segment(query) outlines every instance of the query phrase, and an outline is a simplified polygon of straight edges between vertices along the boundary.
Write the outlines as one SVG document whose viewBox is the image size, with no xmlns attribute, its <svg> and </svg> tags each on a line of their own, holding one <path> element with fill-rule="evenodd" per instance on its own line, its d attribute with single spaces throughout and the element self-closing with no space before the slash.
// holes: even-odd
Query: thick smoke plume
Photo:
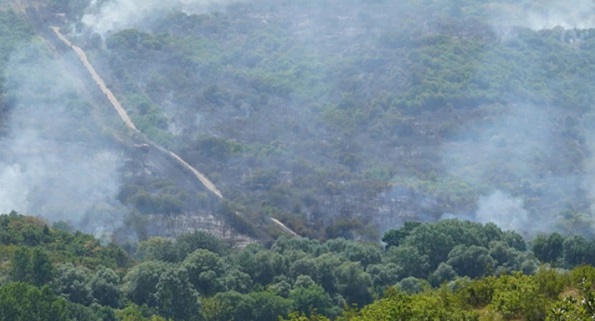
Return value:
<svg viewBox="0 0 595 321">
<path fill-rule="evenodd" d="M 165 12 L 177 10 L 190 14 L 205 12 L 211 8 L 227 5 L 232 3 L 243 2 L 240 0 L 176 0 L 170 1 L 152 0 L 144 1 L 124 0 L 98 1 L 94 0 L 88 9 L 88 13 L 82 17 L 82 21 L 85 25 L 89 26 L 102 35 L 108 32 L 115 32 L 124 29 L 139 26 L 155 15 L 161 15 Z"/>
<path fill-rule="evenodd" d="M 23 214 L 41 216 L 50 222 L 63 221 L 78 229 L 99 235 L 112 231 L 120 226 L 124 209 L 115 199 L 119 188 L 118 169 L 120 159 L 99 136 L 99 131 L 89 112 L 90 108 L 79 95 L 76 84 L 81 81 L 69 76 L 65 69 L 77 61 L 70 59 L 59 63 L 47 53 L 44 45 L 35 44 L 25 46 L 13 54 L 6 75 L 6 90 L 14 96 L 16 102 L 10 117 L 10 134 L 0 142 L 3 154 L 0 160 L 0 212 L 7 213 L 13 210 Z"/>
</svg>

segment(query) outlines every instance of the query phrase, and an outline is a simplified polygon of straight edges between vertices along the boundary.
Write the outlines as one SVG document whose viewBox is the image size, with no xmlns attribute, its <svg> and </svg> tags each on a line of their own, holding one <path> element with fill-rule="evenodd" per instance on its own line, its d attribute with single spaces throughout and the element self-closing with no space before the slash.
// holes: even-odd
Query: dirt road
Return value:
<svg viewBox="0 0 595 321">
<path fill-rule="evenodd" d="M 180 157 L 176 154 L 170 151 L 169 150 L 169 154 L 177 161 L 192 172 L 201 182 L 204 186 L 221 199 L 223 199 L 223 197 L 221 193 L 217 188 L 208 178 L 191 166 Z"/>
<path fill-rule="evenodd" d="M 58 27 L 51 27 L 51 28 L 58 38 L 74 51 L 86 69 L 90 74 L 95 82 L 106 96 L 120 117 L 127 127 L 135 132 L 140 133 L 127 113 L 120 103 L 111 91 L 106 85 L 102 78 L 98 74 L 88 59 L 84 51 L 79 47 L 70 42 L 66 37 L 61 34 Z M 205 187 L 219 198 L 223 198 L 222 194 L 212 182 L 203 174 L 190 165 L 179 156 L 173 152 L 166 149 L 153 142 L 150 143 L 159 150 L 166 153 L 168 155 L 196 177 Z"/>
<path fill-rule="evenodd" d="M 83 50 L 79 47 L 73 44 L 65 37 L 61 34 L 58 27 L 50 27 L 61 41 L 68 45 L 72 49 L 73 49 L 85 67 L 91 75 L 93 79 L 100 88 L 102 92 L 106 95 L 108 99 L 126 125 L 126 126 L 135 131 L 139 132 L 125 110 L 107 86 L 103 80 L 97 73 L 93 66 L 92 66 Z"/>
<path fill-rule="evenodd" d="M 300 237 L 300 235 L 299 235 L 288 227 L 278 220 L 274 218 L 270 217 L 274 224 L 275 224 L 284 231 L 289 234 L 295 237 Z"/>
<path fill-rule="evenodd" d="M 125 110 L 97 72 L 89 61 L 84 51 L 79 47 L 70 42 L 68 39 L 61 34 L 58 27 L 51 27 L 56 36 L 76 53 L 78 57 L 95 82 L 106 96 L 120 117 L 127 127 L 135 132 L 141 133 L 135 126 L 133 122 Z M 179 156 L 173 152 L 168 150 L 152 141 L 149 141 L 150 145 L 162 153 L 167 155 L 176 162 L 188 171 L 199 180 L 201 184 L 220 199 L 224 198 L 222 194 L 218 189 L 214 183 L 209 180 L 206 176 L 190 165 Z M 283 231 L 295 237 L 300 237 L 299 235 L 274 217 L 270 220 Z"/>
</svg>

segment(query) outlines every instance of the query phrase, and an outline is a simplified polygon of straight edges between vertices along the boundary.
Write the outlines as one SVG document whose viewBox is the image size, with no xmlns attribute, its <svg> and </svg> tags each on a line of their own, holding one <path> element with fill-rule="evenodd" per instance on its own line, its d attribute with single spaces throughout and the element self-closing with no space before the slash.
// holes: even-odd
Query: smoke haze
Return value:
<svg viewBox="0 0 595 321">
<path fill-rule="evenodd" d="M 238 195 L 257 186 L 265 194 L 278 189 L 277 199 L 288 199 L 274 204 L 290 214 L 326 217 L 376 215 L 395 219 L 381 228 L 393 228 L 402 219 L 434 220 L 446 213 L 529 233 L 558 229 L 564 210 L 584 209 L 584 195 L 595 200 L 595 186 L 581 176 L 585 169 L 579 157 L 569 157 L 568 137 L 560 139 L 565 119 L 570 113 L 555 104 L 556 87 L 567 88 L 565 81 L 542 81 L 542 73 L 534 71 L 563 63 L 536 50 L 523 51 L 492 35 L 517 35 L 511 29 L 586 28 L 593 26 L 593 1 L 581 0 L 567 4 L 560 1 L 495 1 L 488 4 L 430 1 L 328 1 L 280 2 L 236 8 L 208 17 L 166 15 L 173 12 L 201 13 L 240 1 L 227 0 L 125 1 L 92 1 L 81 22 L 108 39 L 122 29 L 150 27 L 140 35 L 148 40 L 132 54 L 122 37 L 108 52 L 100 52 L 93 58 L 126 77 L 112 77 L 111 82 L 128 85 L 123 102 L 137 90 L 148 99 L 146 105 L 165 115 L 163 129 L 180 141 L 196 135 L 196 144 L 181 145 L 188 159 L 218 176 L 218 184 Z M 292 168 L 306 168 L 301 175 L 309 175 L 313 168 L 331 168 L 330 164 L 350 175 L 363 171 L 366 176 L 392 182 L 393 188 L 377 191 L 339 177 L 341 171 L 303 181 L 299 189 L 291 183 L 299 176 Z M 453 101 L 453 112 L 445 110 L 410 115 L 406 109 L 433 107 L 440 109 L 452 91 L 460 88 L 464 103 L 485 96 L 467 110 Z M 403 91 L 435 76 L 446 95 L 433 103 L 414 90 L 408 94 Z M 36 166 L 8 162 L 5 174 L 16 182 L 25 181 L 22 172 Z M 110 182 L 116 156 L 108 153 L 94 161 L 106 168 L 105 176 L 97 179 Z M 207 146 L 250 146 L 256 156 L 224 149 L 216 158 Z M 437 72 L 447 65 L 457 71 L 472 69 L 468 81 L 461 81 L 467 75 L 448 77 Z M 456 50 L 436 45 L 438 51 L 428 50 L 433 37 L 441 33 Z M 471 60 L 454 66 L 439 59 L 449 54 Z M 302 204 L 290 189 L 303 190 L 314 189 Z M 385 206 L 380 211 L 362 199 L 372 199 L 374 192 Z M 277 143 L 269 155 L 258 154 L 260 146 L 268 146 L 273 138 Z M 109 185 L 96 195 L 112 196 L 118 188 Z M 24 200 L 28 199 L 9 189 L 3 193 Z M 507 64 L 506 59 L 524 59 L 524 63 Z M 87 153 L 86 147 L 79 146 L 72 154 Z M 19 135 L 37 141 L 41 134 Z M 295 166 L 291 157 L 311 166 Z M 321 186 L 328 186 L 328 195 L 319 194 Z M 172 48 L 180 48 L 180 55 L 171 55 Z M 366 105 L 369 114 L 356 113 Z M 134 112 L 134 99 L 126 106 Z M 481 45 L 466 48 L 467 41 Z M 207 28 L 206 20 L 217 28 Z M 435 179 L 426 173 L 437 172 Z M 461 126 L 448 125 L 462 121 Z M 424 59 L 434 63 L 418 63 Z"/>
<path fill-rule="evenodd" d="M 496 191 L 488 196 L 481 196 L 478 202 L 478 208 L 476 216 L 476 220 L 481 223 L 494 223 L 503 229 L 508 230 L 513 230 L 525 232 L 536 227 L 533 223 L 529 224 L 529 215 L 527 211 L 524 207 L 524 201 L 519 198 L 515 198 L 501 191 Z"/>
<path fill-rule="evenodd" d="M 177 10 L 190 14 L 194 14 L 206 11 L 212 7 L 224 6 L 231 3 L 242 2 L 242 0 L 185 0 L 163 1 L 158 0 L 142 1 L 119 0 L 107 1 L 99 1 L 93 0 L 88 10 L 89 13 L 83 15 L 82 22 L 102 35 L 108 32 L 115 32 L 124 29 L 139 26 L 155 15 L 161 15 L 165 12 Z"/>
<path fill-rule="evenodd" d="M 552 0 L 545 1 L 530 1 L 520 4 L 500 4 L 496 9 L 497 14 L 493 16 L 493 24 L 499 29 L 503 28 L 508 30 L 512 27 L 526 27 L 535 30 L 549 29 L 557 27 L 562 27 L 566 29 L 585 29 L 595 27 L 595 2 L 591 0 L 561 1 Z"/>
<path fill-rule="evenodd" d="M 554 108 L 527 104 L 511 104 L 496 112 L 497 108 L 491 107 L 483 122 L 462 130 L 458 138 L 443 145 L 443 163 L 448 173 L 478 187 L 483 193 L 477 203 L 476 219 L 481 222 L 493 222 L 505 228 L 531 233 L 547 230 L 557 230 L 560 226 L 560 213 L 572 204 L 580 203 L 582 179 L 561 165 L 564 161 L 560 156 L 567 156 L 565 149 L 553 133 L 557 125 L 555 118 L 560 118 L 560 111 Z M 530 200 L 539 197 L 540 202 L 531 201 L 528 205 L 524 198 Z"/>
<path fill-rule="evenodd" d="M 90 107 L 79 98 L 76 85 L 79 80 L 69 77 L 65 69 L 73 60 L 68 58 L 61 64 L 49 56 L 42 44 L 30 44 L 13 53 L 6 76 L 6 87 L 8 92 L 12 93 L 16 101 L 11 117 L 9 135 L 1 141 L 3 156 L 0 161 L 0 212 L 7 213 L 14 210 L 20 213 L 44 217 L 50 222 L 63 221 L 78 229 L 95 234 L 109 233 L 121 225 L 124 208 L 114 200 L 119 188 L 118 169 L 120 161 L 118 155 L 108 149 L 89 113 Z"/>
</svg>

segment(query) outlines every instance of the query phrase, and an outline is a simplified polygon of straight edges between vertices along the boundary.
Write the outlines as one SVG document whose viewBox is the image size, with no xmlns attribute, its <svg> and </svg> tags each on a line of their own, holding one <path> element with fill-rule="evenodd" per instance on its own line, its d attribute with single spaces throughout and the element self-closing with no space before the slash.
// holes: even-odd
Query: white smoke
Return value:
<svg viewBox="0 0 595 321">
<path fill-rule="evenodd" d="M 591 157 L 586 161 L 584 165 L 585 173 L 583 176 L 583 187 L 587 193 L 587 196 L 590 203 L 590 216 L 595 218 L 595 157 Z M 595 155 L 595 129 L 592 125 L 595 118 L 595 113 L 588 113 L 583 120 L 585 131 L 585 135 L 588 149 L 591 155 Z M 590 222 L 594 229 L 595 227 L 595 219 Z"/>
<path fill-rule="evenodd" d="M 521 2 L 493 5 L 493 24 L 500 30 L 510 29 L 512 27 L 526 27 L 535 30 L 551 29 L 557 27 L 561 27 L 567 29 L 586 29 L 595 27 L 595 2 L 592 0 L 575 0 L 571 1 L 551 0 L 534 1 Z"/>
<path fill-rule="evenodd" d="M 566 209 L 580 193 L 581 180 L 579 176 L 559 170 L 559 164 L 564 162 L 564 148 L 553 134 L 553 130 L 557 125 L 555 119 L 560 114 L 555 108 L 525 104 L 512 104 L 499 110 L 492 106 L 485 114 L 485 121 L 464 128 L 458 138 L 443 145 L 442 156 L 443 165 L 449 174 L 470 184 L 483 191 L 484 196 L 480 197 L 477 203 L 476 219 L 482 223 L 493 222 L 506 229 L 511 229 L 527 233 L 559 229 L 561 222 L 560 213 Z M 539 203 L 534 202 L 539 198 Z"/>
<path fill-rule="evenodd" d="M 136 27 L 145 22 L 148 18 L 174 10 L 181 11 L 190 14 L 195 14 L 205 12 L 211 8 L 223 6 L 233 3 L 244 2 L 241 0 L 175 0 L 171 1 L 153 0 L 140 1 L 130 0 L 122 0 L 100 1 L 94 0 L 88 9 L 88 13 L 83 16 L 82 22 L 93 29 L 100 34 L 104 35 L 108 32 L 116 32 L 123 29 Z"/>
<path fill-rule="evenodd" d="M 60 63 L 47 55 L 45 47 L 39 44 L 26 46 L 12 55 L 6 74 L 6 91 L 14 95 L 16 103 L 10 117 L 10 132 L 0 143 L 3 153 L 0 159 L 0 213 L 7 213 L 13 210 L 23 214 L 43 217 L 50 222 L 63 221 L 83 231 L 93 233 L 112 231 L 120 226 L 124 212 L 124 207 L 115 200 L 119 187 L 118 167 L 121 161 L 100 136 L 92 118 L 78 91 L 80 80 L 70 76 L 70 72 L 65 72 L 75 60 L 66 60 Z"/>
<path fill-rule="evenodd" d="M 477 186 L 498 180 L 520 182 L 524 180 L 534 180 L 545 175 L 536 164 L 538 160 L 555 152 L 555 148 L 551 145 L 552 139 L 551 129 L 554 125 L 553 120 L 554 111 L 550 108 L 525 104 L 512 104 L 504 107 L 490 106 L 486 112 L 485 121 L 476 125 L 464 127 L 458 138 L 447 143 L 442 146 L 443 163 L 449 174 Z M 505 175 L 507 179 L 501 179 Z"/>
<path fill-rule="evenodd" d="M 494 223 L 505 230 L 514 230 L 523 232 L 527 232 L 535 228 L 535 224 L 530 224 L 528 211 L 524 207 L 524 201 L 520 198 L 515 198 L 499 190 L 487 196 L 480 197 L 478 204 L 478 209 L 476 213 L 476 220 L 481 223 Z"/>
</svg>

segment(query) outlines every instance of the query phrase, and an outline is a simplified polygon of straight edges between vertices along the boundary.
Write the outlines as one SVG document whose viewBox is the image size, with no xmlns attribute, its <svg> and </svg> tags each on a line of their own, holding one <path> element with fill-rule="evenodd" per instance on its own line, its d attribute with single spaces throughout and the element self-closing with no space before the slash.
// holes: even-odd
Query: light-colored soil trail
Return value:
<svg viewBox="0 0 595 321">
<path fill-rule="evenodd" d="M 271 217 L 271 220 L 282 230 L 291 235 L 295 237 L 300 237 L 300 235 L 295 232 L 278 220 L 274 218 Z"/>
<path fill-rule="evenodd" d="M 106 85 L 102 78 L 98 74 L 88 59 L 85 53 L 82 49 L 71 42 L 64 36 L 60 32 L 58 27 L 51 27 L 51 28 L 58 38 L 74 51 L 101 90 L 107 97 L 110 102 L 117 112 L 120 117 L 127 127 L 135 132 L 140 133 L 125 110 L 111 91 Z M 200 181 L 202 185 L 210 191 L 220 199 L 224 198 L 222 194 L 218 189 L 214 183 L 209 180 L 206 176 L 190 165 L 179 156 L 173 152 L 168 150 L 153 142 L 150 142 L 152 146 L 170 157 L 187 170 Z M 296 237 L 301 237 L 299 235 L 277 219 L 270 217 L 271 221 L 284 232 Z"/>
<path fill-rule="evenodd" d="M 51 27 L 51 28 L 58 38 L 74 51 L 101 90 L 106 96 L 120 117 L 127 127 L 135 132 L 140 133 L 127 113 L 120 103 L 111 91 L 106 85 L 102 78 L 98 74 L 88 59 L 85 53 L 82 49 L 71 42 L 64 36 L 60 32 L 58 27 Z M 190 165 L 179 156 L 173 152 L 162 147 L 153 142 L 150 143 L 161 151 L 167 154 L 186 169 L 192 173 L 205 187 L 219 198 L 222 199 L 223 195 L 211 181 L 203 174 Z"/>
<path fill-rule="evenodd" d="M 116 110 L 120 117 L 129 128 L 137 132 L 139 132 L 125 110 L 107 86 L 103 80 L 97 73 L 93 66 L 92 66 L 83 50 L 79 47 L 73 44 L 65 37 L 61 34 L 58 27 L 50 27 L 62 42 L 66 43 L 71 49 L 73 49 L 85 67 L 91 75 L 93 79 L 107 97 L 110 102 Z"/>
<path fill-rule="evenodd" d="M 213 183 L 204 175 L 191 166 L 180 157 L 176 154 L 170 151 L 169 150 L 169 154 L 177 161 L 192 172 L 201 182 L 204 186 L 221 199 L 223 198 L 222 194 L 221 193 Z"/>
</svg>

